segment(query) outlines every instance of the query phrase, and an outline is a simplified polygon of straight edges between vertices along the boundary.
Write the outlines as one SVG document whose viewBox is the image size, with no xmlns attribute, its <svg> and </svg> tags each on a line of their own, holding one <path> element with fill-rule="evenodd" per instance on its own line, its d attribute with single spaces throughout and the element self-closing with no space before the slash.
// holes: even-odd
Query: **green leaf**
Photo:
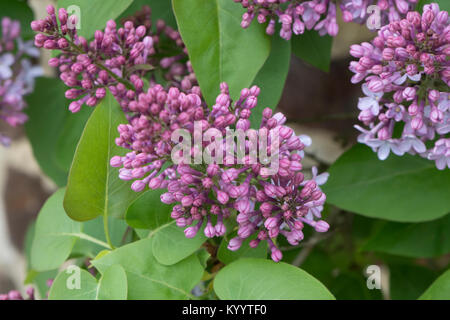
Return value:
<svg viewBox="0 0 450 320">
<path fill-rule="evenodd" d="M 41 272 L 36 271 L 32 269 L 31 264 L 31 251 L 35 233 L 36 222 L 32 222 L 28 228 L 25 237 L 25 242 L 24 249 L 27 266 L 27 273 L 23 284 L 30 285 L 34 285 L 36 289 L 36 294 L 38 298 L 45 298 L 48 290 L 47 280 L 55 278 L 57 274 L 57 270 L 53 270 Z"/>
<path fill-rule="evenodd" d="M 64 207 L 68 215 L 74 220 L 83 221 L 93 219 L 100 215 L 110 215 L 116 217 L 120 217 L 124 215 L 130 203 L 139 195 L 130 188 L 132 182 L 126 182 L 119 179 L 118 174 L 118 168 L 111 167 L 109 163 L 112 156 L 125 154 L 127 150 L 115 145 L 115 139 L 118 135 L 117 130 L 118 125 L 127 121 L 116 100 L 109 93 L 105 98 L 95 109 L 88 121 L 84 130 L 76 151 L 70 172 L 64 203 Z"/>
<path fill-rule="evenodd" d="M 250 241 L 256 238 L 256 235 L 248 238 L 243 242 L 241 247 L 237 251 L 232 251 L 227 248 L 229 241 L 223 238 L 219 247 L 217 254 L 218 259 L 225 264 L 229 264 L 232 262 L 241 258 L 261 258 L 263 259 L 267 257 L 267 242 L 265 241 L 261 242 L 256 248 L 252 248 L 248 245 Z M 235 232 L 227 236 L 230 238 L 236 237 L 236 232 Z"/>
<path fill-rule="evenodd" d="M 105 270 L 98 283 L 96 279 L 91 274 L 85 270 L 79 268 L 80 284 L 79 288 L 76 287 L 76 283 L 77 271 L 66 269 L 59 274 L 54 281 L 50 290 L 49 296 L 49 300 L 126 300 L 127 296 L 127 280 L 125 272 L 120 265 L 113 265 Z"/>
<path fill-rule="evenodd" d="M 127 287 L 127 277 L 124 269 L 119 265 L 113 265 L 107 269 L 106 269 L 99 281 L 98 286 L 97 300 L 126 300 L 128 288 Z"/>
<path fill-rule="evenodd" d="M 67 177 L 75 150 L 85 124 L 92 110 L 91 108 L 83 108 L 80 112 L 73 114 L 67 109 L 70 101 L 64 98 L 65 85 L 59 79 L 53 78 L 37 78 L 34 92 L 26 97 L 28 106 L 26 110 L 29 119 L 25 125 L 26 132 L 32 146 L 34 155 L 43 171 L 47 175 L 60 187 L 65 186 L 67 182 Z M 45 105 L 45 112 L 42 110 Z"/>
<path fill-rule="evenodd" d="M 105 249 L 105 246 L 91 241 L 88 239 L 78 238 L 72 250 L 71 256 L 80 256 L 92 258 L 96 257 L 101 251 Z M 108 217 L 108 228 L 110 239 L 113 245 L 117 247 L 121 245 L 123 237 L 128 226 L 123 220 L 112 217 Z M 107 242 L 103 224 L 104 222 L 103 217 L 98 217 L 98 218 L 88 221 L 82 223 L 83 234 L 87 235 L 103 242 Z"/>
<path fill-rule="evenodd" d="M 433 221 L 421 223 L 406 223 L 386 222 L 376 233 L 373 237 L 369 238 L 367 242 L 362 246 L 361 250 L 378 252 L 401 256 L 419 258 L 429 258 L 441 256 L 450 253 L 450 214 L 442 218 Z"/>
<path fill-rule="evenodd" d="M 324 299 L 334 299 L 333 295 L 329 292 L 325 286 L 306 272 L 300 269 L 282 262 L 277 263 L 270 260 L 257 259 L 253 258 L 246 258 L 234 262 L 220 270 L 215 279 L 214 284 L 214 289 L 219 298 L 223 300 L 276 300 L 280 299 L 291 300 L 303 299 L 307 300 Z"/>
<path fill-rule="evenodd" d="M 128 285 L 128 299 L 132 300 L 137 299 L 187 299 L 192 297 L 190 292 L 201 279 L 203 272 L 203 268 L 196 254 L 192 255 L 176 264 L 169 266 L 165 266 L 159 263 L 155 258 L 152 251 L 153 244 L 153 238 L 148 238 L 123 246 L 104 256 L 97 260 L 92 261 L 92 264 L 103 274 L 109 266 L 119 264 L 123 267 L 127 275 Z"/>
<path fill-rule="evenodd" d="M 292 52 L 299 58 L 315 67 L 316 67 L 323 71 L 328 72 L 330 67 L 331 57 L 331 51 L 333 39 L 330 35 L 320 36 L 317 31 L 311 30 L 306 30 L 302 35 L 294 36 L 292 38 Z"/>
<path fill-rule="evenodd" d="M 130 204 L 125 217 L 127 224 L 134 228 L 154 230 L 162 226 L 174 221 L 170 216 L 173 206 L 162 203 L 160 199 L 160 195 L 168 191 L 160 190 L 149 190 L 143 193 Z"/>
<path fill-rule="evenodd" d="M 71 220 L 65 213 L 62 205 L 64 194 L 64 189 L 60 189 L 51 196 L 46 202 L 40 212 L 36 224 L 34 238 L 31 249 L 31 267 L 37 271 L 45 271 L 58 268 L 68 257 L 77 239 L 76 234 L 81 233 L 82 226 L 81 223 Z"/>
<path fill-rule="evenodd" d="M 133 0 L 105 0 L 101 1 L 83 0 L 58 0 L 58 8 L 67 8 L 69 15 L 77 13 L 78 12 L 70 12 L 70 6 L 79 6 L 80 22 L 80 27 L 77 31 L 79 35 L 89 39 L 93 37 L 96 30 L 100 29 L 100 30 L 104 29 L 108 20 L 113 20 L 120 15 L 123 11 L 129 7 Z"/>
<path fill-rule="evenodd" d="M 98 285 L 96 280 L 90 273 L 83 269 L 79 269 L 80 273 L 80 287 L 77 289 L 76 287 L 68 286 L 68 283 L 73 284 L 72 280 L 76 275 L 68 270 L 62 271 L 55 279 L 50 290 L 49 295 L 49 300 L 95 300 L 97 295 Z"/>
<path fill-rule="evenodd" d="M 438 4 L 441 11 L 443 10 L 446 11 L 450 11 L 450 2 L 447 0 L 420 0 L 416 8 L 419 12 L 423 12 L 423 7 L 425 4 L 436 3 Z"/>
<path fill-rule="evenodd" d="M 242 89 L 251 85 L 260 68 L 262 67 L 270 52 L 270 37 L 265 34 L 263 25 L 255 23 L 245 30 L 241 28 L 240 24 L 242 15 L 245 11 L 240 5 L 228 0 L 173 0 L 173 6 L 180 32 L 188 50 L 190 59 L 197 78 L 208 105 L 212 107 L 219 92 L 219 86 L 221 82 L 228 82 L 232 98 L 236 99 Z"/>
<path fill-rule="evenodd" d="M 161 190 L 148 190 L 133 202 L 128 209 L 126 216 L 126 220 L 129 225 L 135 228 L 142 228 L 151 230 L 147 237 L 154 237 L 153 246 L 153 252 L 155 257 L 161 264 L 170 265 L 174 264 L 189 256 L 199 248 L 206 239 L 201 229 L 193 239 L 186 238 L 182 228 L 177 227 L 174 220 L 169 216 L 173 207 L 161 202 L 160 195 L 167 191 Z"/>
<path fill-rule="evenodd" d="M 342 155 L 329 169 L 330 178 L 323 188 L 327 196 L 328 202 L 341 208 L 350 211 L 369 217 L 401 222 L 417 222 L 433 220 L 443 216 L 450 212 L 450 197 L 447 196 L 450 189 L 450 170 L 439 171 L 435 167 L 434 162 L 407 154 L 402 157 L 392 155 L 384 161 L 379 160 L 376 155 L 369 147 L 358 144 Z"/>
<path fill-rule="evenodd" d="M 422 295 L 419 299 L 422 300 L 450 300 L 450 269 L 444 273 L 435 281 L 431 285 Z"/>
<path fill-rule="evenodd" d="M 14 20 L 20 21 L 21 27 L 21 37 L 26 39 L 31 38 L 34 34 L 30 27 L 30 22 L 34 19 L 34 15 L 32 10 L 27 4 L 26 0 L 9 0 L 7 1 L 0 1 L 0 7 L 1 17 L 8 17 Z M 0 32 L 2 28 L 0 24 Z"/>
<path fill-rule="evenodd" d="M 258 104 L 256 108 L 252 110 L 250 120 L 253 128 L 259 128 L 262 117 L 262 112 L 266 107 L 270 107 L 273 111 L 277 106 L 282 94 L 287 75 L 289 70 L 291 54 L 291 43 L 275 35 L 272 39 L 271 51 L 268 58 L 256 76 L 253 84 L 259 86 L 261 90 L 260 94 L 258 97 Z"/>
<path fill-rule="evenodd" d="M 347 271 L 342 272 L 335 278 L 333 280 L 328 287 L 338 300 L 372 300 L 381 299 L 380 290 L 370 290 L 367 288 L 366 279 L 361 272 L 359 273 Z"/>
<path fill-rule="evenodd" d="M 70 255 L 89 257 L 93 258 L 102 250 L 109 246 L 105 243 L 106 237 L 103 231 L 103 218 L 99 218 L 85 223 L 80 223 L 69 218 L 64 211 L 63 207 L 64 189 L 60 189 L 51 196 L 44 205 L 38 216 L 29 254 L 31 263 L 31 267 L 34 271 L 39 272 L 56 269 L 60 267 L 62 263 L 68 259 Z M 124 233 L 127 226 L 123 221 L 109 217 L 109 221 L 111 240 L 114 245 L 120 245 Z"/>
<path fill-rule="evenodd" d="M 435 272 L 427 268 L 419 266 L 402 264 L 400 265 L 389 265 L 390 283 L 390 298 L 394 300 L 410 300 L 417 299 L 424 291 L 436 278 Z"/>
<path fill-rule="evenodd" d="M 165 21 L 164 22 L 168 25 L 174 28 L 177 28 L 175 17 L 173 13 L 171 1 L 167 0 L 162 1 L 160 0 L 134 0 L 132 4 L 123 12 L 117 20 L 119 21 L 132 15 L 141 10 L 143 5 L 148 5 L 151 9 L 151 17 L 153 22 L 153 27 L 157 26 L 156 25 L 156 21 L 160 19 Z"/>
<path fill-rule="evenodd" d="M 171 223 L 154 234 L 153 247 L 153 253 L 158 262 L 165 265 L 171 265 L 176 263 L 191 255 L 200 248 L 200 247 L 207 239 L 201 228 L 195 237 L 190 239 L 185 236 L 183 229 L 175 225 L 175 223 Z"/>
</svg>

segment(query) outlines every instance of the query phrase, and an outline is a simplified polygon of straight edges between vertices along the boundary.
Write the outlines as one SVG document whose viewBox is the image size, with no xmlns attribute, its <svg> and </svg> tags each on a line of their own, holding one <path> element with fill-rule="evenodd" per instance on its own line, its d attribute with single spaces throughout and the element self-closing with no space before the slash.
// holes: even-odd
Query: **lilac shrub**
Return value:
<svg viewBox="0 0 450 320">
<path fill-rule="evenodd" d="M 2 26 L 2 32 L 0 40 L 0 118 L 13 127 L 23 124 L 27 119 L 27 115 L 22 111 L 26 107 L 25 96 L 33 91 L 34 83 L 34 79 L 42 74 L 42 69 L 34 64 L 31 59 L 39 57 L 39 50 L 32 45 L 32 41 L 24 41 L 21 37 L 21 33 L 20 22 L 4 17 L 1 22 Z M 0 133 L 0 143 L 7 146 L 11 140 L 6 136 Z"/>
<path fill-rule="evenodd" d="M 188 90 L 197 82 L 187 56 L 187 52 L 179 33 L 159 19 L 156 24 L 156 31 L 152 31 L 151 10 L 145 6 L 139 20 L 143 25 L 135 26 L 131 19 L 126 21 L 122 27 L 118 27 L 115 21 L 109 19 L 104 30 L 97 30 L 92 41 L 88 43 L 86 39 L 78 35 L 75 27 L 77 20 L 76 16 L 68 16 L 67 11 L 62 7 L 56 14 L 54 6 L 49 5 L 47 9 L 48 16 L 44 19 L 31 22 L 32 30 L 39 32 L 35 37 L 35 46 L 51 50 L 61 50 L 61 56 L 49 59 L 49 66 L 59 67 L 61 80 L 72 89 L 66 90 L 66 98 L 74 100 L 68 108 L 73 112 L 79 111 L 82 105 L 95 106 L 106 96 L 106 89 L 109 89 L 125 111 L 132 111 L 133 101 L 137 101 L 139 94 L 144 93 L 145 82 L 141 79 L 145 77 L 152 85 L 156 84 L 156 69 L 160 70 L 164 79 L 172 85 Z"/>
<path fill-rule="evenodd" d="M 440 10 L 437 4 L 424 5 L 423 14 L 412 11 L 408 13 L 405 19 L 392 22 L 382 27 L 377 36 L 369 43 L 365 42 L 360 45 L 351 45 L 350 54 L 360 60 L 351 62 L 350 69 L 355 74 L 352 78 L 352 84 L 364 80 L 362 87 L 365 97 L 359 99 L 358 107 L 361 111 L 358 118 L 365 126 L 355 126 L 361 133 L 357 140 L 371 147 L 382 161 L 386 159 L 391 151 L 398 156 L 407 153 L 416 154 L 434 161 L 438 169 L 450 168 L 450 104 L 449 95 L 450 73 L 450 29 L 448 12 Z"/>
<path fill-rule="evenodd" d="M 201 228 L 207 237 L 222 236 L 226 233 L 224 220 L 233 216 L 238 224 L 238 235 L 230 241 L 229 250 L 237 250 L 245 239 L 255 234 L 257 238 L 250 242 L 250 247 L 257 247 L 260 241 L 267 241 L 271 250 L 273 260 L 280 261 L 282 256 L 274 241 L 279 234 L 285 236 L 290 244 L 297 245 L 303 238 L 302 228 L 308 223 L 319 232 L 326 232 L 330 226 L 320 218 L 326 197 L 319 186 L 327 180 L 327 174 L 318 176 L 315 170 L 312 179 L 306 179 L 301 171 L 304 144 L 285 123 L 286 119 L 280 112 L 274 115 L 268 107 L 263 112 L 263 118 L 259 130 L 253 130 L 252 135 L 278 135 L 266 148 L 277 153 L 279 158 L 279 168 L 275 174 L 269 174 L 266 159 L 258 158 L 255 164 L 244 157 L 242 164 L 236 165 L 236 157 L 225 156 L 224 164 L 215 162 L 205 165 L 191 165 L 184 162 L 175 164 L 171 154 L 176 144 L 171 137 L 180 128 L 194 135 L 197 124 L 203 133 L 212 130 L 224 135 L 230 127 L 249 131 L 251 110 L 256 107 L 260 90 L 257 86 L 242 90 L 240 98 L 234 104 L 231 100 L 227 84 L 223 83 L 215 104 L 210 111 L 203 99 L 189 63 L 181 64 L 176 62 L 187 60 L 186 50 L 178 32 L 159 21 L 156 27 L 158 33 L 152 34 L 147 10 L 148 20 L 130 19 L 118 30 L 115 21 L 109 21 L 104 31 L 96 31 L 94 39 L 89 43 L 68 26 L 77 24 L 74 17 L 68 17 L 64 8 L 59 10 L 57 19 L 55 9 L 49 5 L 47 18 L 32 23 L 32 29 L 39 32 L 35 38 L 36 46 L 48 49 L 59 49 L 63 53 L 57 58 L 52 58 L 49 63 L 53 66 L 59 66 L 62 80 L 71 88 L 66 93 L 67 98 L 76 99 L 68 108 L 73 112 L 78 111 L 83 103 L 93 107 L 106 95 L 106 88 L 110 90 L 126 113 L 129 123 L 120 125 L 118 129 L 120 135 L 116 140 L 117 145 L 131 150 L 125 157 L 115 156 L 110 160 L 113 167 L 120 167 L 119 176 L 122 180 L 134 180 L 131 188 L 137 192 L 143 191 L 147 186 L 151 189 L 168 189 L 161 197 L 161 201 L 167 204 L 175 204 L 172 214 L 178 226 L 185 228 L 186 237 L 194 237 Z M 149 75 L 149 71 L 138 68 L 146 63 L 167 70 L 166 77 L 171 87 L 166 89 L 151 78 L 148 91 L 144 87 L 144 78 Z M 182 52 L 178 56 L 163 57 L 157 44 L 164 32 Z M 217 141 L 203 144 L 204 149 L 216 145 Z M 134 22 L 143 24 L 135 27 Z"/>
<path fill-rule="evenodd" d="M 111 166 L 120 167 L 120 179 L 133 180 L 132 189 L 137 192 L 142 191 L 147 186 L 152 189 L 168 189 L 161 197 L 161 201 L 167 204 L 175 204 L 171 215 L 179 227 L 185 228 L 185 237 L 192 238 L 204 227 L 203 231 L 207 238 L 226 235 L 224 220 L 228 218 L 235 219 L 238 225 L 237 236 L 229 241 L 228 249 L 235 250 L 240 248 L 244 240 L 255 233 L 256 237 L 249 244 L 254 248 L 262 241 L 267 241 L 274 261 L 281 261 L 282 254 L 275 244 L 278 234 L 283 235 L 291 245 L 297 245 L 303 238 L 304 223 L 314 227 L 317 232 L 326 232 L 330 226 L 320 218 L 326 197 L 318 185 L 325 183 L 328 174 L 317 175 L 317 170 L 313 170 L 313 179 L 305 179 L 302 169 L 303 149 L 305 145 L 301 138 L 295 135 L 293 130 L 285 125 L 286 118 L 280 113 L 272 114 L 272 109 L 264 108 L 262 121 L 258 130 L 251 130 L 249 118 L 252 109 L 256 107 L 260 89 L 255 86 L 243 89 L 238 100 L 234 104 L 230 97 L 227 84 L 221 83 L 221 91 L 211 112 L 202 100 L 198 87 L 193 88 L 192 93 L 186 94 L 174 87 L 166 91 L 158 84 L 139 96 L 140 112 L 131 119 L 129 124 L 119 125 L 120 137 L 116 139 L 117 145 L 132 150 L 123 157 L 116 156 L 111 159 Z M 177 165 L 172 162 L 173 151 L 177 141 L 172 139 L 176 130 L 185 129 L 194 147 L 189 149 L 189 156 L 195 157 L 199 150 L 195 145 L 196 125 L 200 126 L 200 135 L 212 132 L 224 137 L 230 127 L 246 131 L 250 139 L 245 145 L 245 154 L 240 165 L 235 153 L 237 146 L 232 150 L 232 155 L 224 152 L 226 139 L 203 141 L 202 148 L 215 150 L 215 159 L 222 158 L 224 162 L 216 161 L 206 164 L 188 164 L 182 161 Z M 253 136 L 271 137 L 267 146 L 268 154 L 279 158 L 279 168 L 275 174 L 270 174 L 267 160 L 259 155 L 254 163 L 249 156 Z M 185 157 L 182 151 L 178 156 Z"/>
<path fill-rule="evenodd" d="M 339 29 L 336 16 L 337 5 L 335 1 L 327 0 L 313 0 L 309 1 L 291 0 L 233 0 L 239 2 L 247 10 L 243 15 L 241 25 L 243 28 L 247 28 L 255 18 L 260 24 L 267 23 L 266 33 L 272 36 L 275 32 L 275 26 L 277 22 L 281 24 L 280 36 L 288 41 L 294 32 L 295 35 L 303 34 L 305 29 L 318 31 L 321 36 L 325 35 L 336 36 Z M 361 24 L 365 23 L 371 15 L 372 11 L 367 9 L 372 5 L 378 5 L 380 23 L 384 23 L 395 21 L 406 15 L 407 12 L 415 7 L 417 0 L 342 0 L 338 1 L 342 14 L 342 18 L 344 22 L 355 22 Z"/>
</svg>

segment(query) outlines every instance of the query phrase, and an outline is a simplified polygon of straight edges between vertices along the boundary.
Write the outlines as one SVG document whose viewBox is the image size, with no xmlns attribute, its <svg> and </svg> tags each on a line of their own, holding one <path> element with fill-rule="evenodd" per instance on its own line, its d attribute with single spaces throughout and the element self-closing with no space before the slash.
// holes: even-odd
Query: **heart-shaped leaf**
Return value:
<svg viewBox="0 0 450 320">
<path fill-rule="evenodd" d="M 257 259 L 253 258 L 245 258 L 234 262 L 220 270 L 215 279 L 214 284 L 214 289 L 219 298 L 225 300 L 276 300 L 281 299 L 290 300 L 305 299 L 303 300 L 330 299 L 335 299 L 323 284 L 303 270 L 282 262 L 276 263 L 270 260 Z"/>
</svg>

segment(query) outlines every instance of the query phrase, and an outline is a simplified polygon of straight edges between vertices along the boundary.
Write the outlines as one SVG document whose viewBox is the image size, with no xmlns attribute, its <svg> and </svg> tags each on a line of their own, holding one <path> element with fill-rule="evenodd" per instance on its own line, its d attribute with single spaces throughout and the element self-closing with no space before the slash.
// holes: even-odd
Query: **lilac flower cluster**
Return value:
<svg viewBox="0 0 450 320">
<path fill-rule="evenodd" d="M 66 90 L 66 98 L 74 100 L 68 108 L 73 112 L 79 111 L 82 105 L 95 106 L 106 96 L 106 89 L 109 89 L 125 111 L 129 111 L 129 105 L 138 100 L 138 96 L 144 92 L 144 78 L 149 78 L 150 85 L 156 84 L 157 71 L 173 86 L 187 90 L 197 83 L 190 64 L 187 60 L 187 51 L 178 32 L 165 24 L 161 19 L 156 22 L 156 31 L 152 31 L 151 12 L 150 8 L 146 7 L 139 13 L 140 19 L 130 19 L 124 23 L 123 27 L 118 28 L 115 21 L 111 20 L 107 22 L 106 27 L 103 31 L 97 30 L 93 39 L 90 43 L 84 37 L 78 35 L 76 30 L 77 16 L 68 16 L 67 11 L 62 7 L 56 14 L 54 6 L 49 5 L 47 9 L 48 16 L 42 20 L 33 21 L 31 25 L 33 30 L 39 32 L 35 37 L 35 46 L 51 50 L 61 50 L 61 56 L 49 60 L 49 64 L 54 67 L 59 67 L 61 80 L 72 89 Z M 135 26 L 132 20 L 142 22 L 142 25 Z"/>
<path fill-rule="evenodd" d="M 257 247 L 261 241 L 267 241 L 274 261 L 280 261 L 283 255 L 276 245 L 276 239 L 279 234 L 283 235 L 291 245 L 297 245 L 304 237 L 302 231 L 306 223 L 319 232 L 326 232 L 330 226 L 320 218 L 326 197 L 319 186 L 327 181 L 328 174 L 317 175 L 317 170 L 313 170 L 313 177 L 307 181 L 302 172 L 303 147 L 310 142 L 303 137 L 297 137 L 291 128 L 284 126 L 286 119 L 281 113 L 273 114 L 269 107 L 264 110 L 259 130 L 249 130 L 251 109 L 255 108 L 260 90 L 257 86 L 243 89 L 238 100 L 233 102 L 230 97 L 227 84 L 222 82 L 215 106 L 210 111 L 201 98 L 198 87 L 194 87 L 191 93 L 186 94 L 174 87 L 166 91 L 162 86 L 156 85 L 140 96 L 136 108 L 137 112 L 130 122 L 119 126 L 120 137 L 116 139 L 117 145 L 132 150 L 123 157 L 115 156 L 110 160 L 113 167 L 119 167 L 119 177 L 124 180 L 133 180 L 132 189 L 138 192 L 147 188 L 168 190 L 161 197 L 162 202 L 174 205 L 171 216 L 179 227 L 185 228 L 185 236 L 192 239 L 201 229 L 208 238 L 226 235 L 225 219 L 230 218 L 237 222 L 237 236 L 231 239 L 228 246 L 230 250 L 238 250 L 245 239 L 255 235 L 249 246 Z M 270 137 L 267 147 L 269 156 L 279 156 L 279 169 L 274 175 L 269 174 L 269 162 L 259 155 L 255 164 L 249 160 L 250 141 L 261 141 L 249 139 L 245 145 L 245 155 L 240 163 L 235 151 L 223 154 L 223 162 L 216 161 L 218 154 L 225 149 L 225 139 L 210 140 L 202 138 L 211 131 L 225 135 L 230 128 L 241 129 L 250 135 Z M 204 164 L 173 163 L 171 155 L 175 145 L 171 137 L 176 129 L 183 129 L 189 133 L 188 139 L 193 142 L 188 156 L 195 157 L 199 150 L 195 145 L 196 135 L 201 135 L 201 149 L 213 148 L 216 156 L 212 162 Z M 180 149 L 179 157 L 185 156 Z M 195 128 L 200 128 L 200 133 Z"/>
<path fill-rule="evenodd" d="M 450 76 L 450 29 L 448 12 L 440 10 L 437 4 L 424 5 L 423 15 L 411 10 L 403 20 L 392 22 L 381 29 L 371 43 L 351 46 L 350 54 L 360 60 L 351 62 L 350 70 L 356 74 L 352 77 L 353 84 L 365 79 L 362 89 L 366 97 L 360 98 L 357 106 L 360 110 L 359 119 L 368 129 L 355 126 L 361 132 L 358 141 L 369 146 L 378 153 L 378 157 L 382 160 L 386 159 L 391 151 L 399 156 L 407 153 L 416 154 L 435 161 L 438 169 L 450 168 L 450 96 L 449 92 Z"/>
<path fill-rule="evenodd" d="M 312 0 L 308 1 L 294 0 L 233 0 L 242 4 L 247 10 L 243 15 L 241 25 L 243 28 L 247 28 L 256 17 L 259 24 L 268 22 L 266 30 L 266 34 L 273 35 L 275 31 L 275 25 L 277 21 L 281 24 L 280 36 L 288 41 L 293 34 L 303 34 L 305 29 L 318 31 L 321 36 L 325 35 L 336 36 L 339 29 L 336 18 L 336 1 L 328 0 Z M 344 22 L 354 22 L 362 24 L 366 22 L 371 13 L 368 12 L 368 7 L 372 5 L 377 5 L 379 9 L 381 23 L 398 20 L 409 11 L 413 9 L 418 0 L 341 0 L 339 3 L 342 13 Z"/>
<path fill-rule="evenodd" d="M 20 36 L 21 31 L 19 21 L 15 21 L 5 16 L 1 21 L 2 27 L 2 34 L 0 40 L 0 118 L 12 126 L 16 126 L 24 123 L 27 119 L 27 115 L 22 110 L 27 106 L 23 97 L 33 91 L 35 77 L 42 74 L 41 68 L 34 66 L 30 58 L 35 58 L 39 56 L 39 50 L 33 47 L 32 42 L 24 42 Z M 0 133 L 0 143 L 7 146 L 10 142 L 8 137 Z"/>
<path fill-rule="evenodd" d="M 6 294 L 0 294 L 0 301 L 2 300 L 35 300 L 34 288 L 30 287 L 28 289 L 27 287 L 26 293 L 28 297 L 29 298 L 25 299 L 19 291 L 15 290 L 13 290 L 11 291 Z"/>
</svg>

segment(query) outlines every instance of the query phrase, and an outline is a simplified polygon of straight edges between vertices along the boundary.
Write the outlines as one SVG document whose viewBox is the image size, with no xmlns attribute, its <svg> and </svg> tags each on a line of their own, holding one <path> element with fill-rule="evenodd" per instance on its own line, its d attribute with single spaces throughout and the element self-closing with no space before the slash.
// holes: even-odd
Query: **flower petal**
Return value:
<svg viewBox="0 0 450 320">
<path fill-rule="evenodd" d="M 388 156 L 390 152 L 390 147 L 388 143 L 384 143 L 379 149 L 377 154 L 379 159 L 381 160 L 385 160 Z"/>
</svg>

